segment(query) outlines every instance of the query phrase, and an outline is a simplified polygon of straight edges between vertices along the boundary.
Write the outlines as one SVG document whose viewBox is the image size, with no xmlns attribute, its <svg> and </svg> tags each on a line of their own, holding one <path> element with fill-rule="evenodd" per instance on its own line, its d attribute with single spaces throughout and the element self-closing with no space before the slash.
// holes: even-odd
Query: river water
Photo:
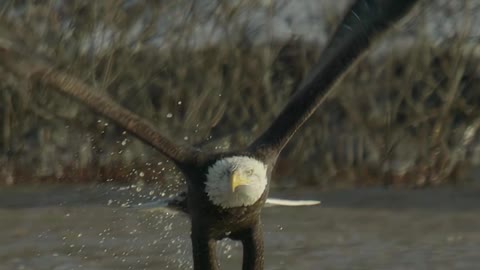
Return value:
<svg viewBox="0 0 480 270">
<path fill-rule="evenodd" d="M 321 192 L 295 189 L 272 192 L 275 197 L 322 200 L 322 205 L 296 208 L 280 207 L 265 208 L 263 213 L 266 253 L 266 270 L 292 269 L 480 269 L 480 188 L 458 189 L 402 190 L 368 189 Z M 117 206 L 126 203 L 133 203 L 144 200 L 155 192 L 115 186 L 43 186 L 30 188 L 0 188 L 0 269 L 11 270 L 21 269 L 50 270 L 90 269 L 94 270 L 151 269 L 192 269 L 189 236 L 189 222 L 184 216 L 161 212 L 147 212 Z M 222 241 L 218 248 L 222 269 L 241 269 L 241 259 L 240 246 L 232 241 Z"/>
</svg>

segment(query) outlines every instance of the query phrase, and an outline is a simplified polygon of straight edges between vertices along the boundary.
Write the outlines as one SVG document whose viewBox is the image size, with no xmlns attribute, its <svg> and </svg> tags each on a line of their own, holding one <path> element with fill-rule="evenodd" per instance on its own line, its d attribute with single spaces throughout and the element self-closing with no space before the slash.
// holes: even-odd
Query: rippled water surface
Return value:
<svg viewBox="0 0 480 270">
<path fill-rule="evenodd" d="M 276 207 L 264 209 L 263 216 L 266 246 L 266 269 L 480 269 L 480 189 L 460 190 L 445 189 L 408 191 L 374 190 L 319 192 L 295 190 L 273 192 L 274 196 L 288 198 L 305 198 L 322 200 L 322 206 L 295 208 Z M 151 269 L 191 269 L 191 259 L 188 219 L 180 215 L 175 216 L 162 212 L 153 213 L 118 207 L 118 203 L 142 200 L 142 196 L 131 196 L 132 191 L 116 187 L 56 187 L 26 188 L 10 188 L 0 190 L 0 269 Z M 232 241 L 222 241 L 219 247 L 222 269 L 240 269 L 241 261 L 240 247 Z"/>
</svg>

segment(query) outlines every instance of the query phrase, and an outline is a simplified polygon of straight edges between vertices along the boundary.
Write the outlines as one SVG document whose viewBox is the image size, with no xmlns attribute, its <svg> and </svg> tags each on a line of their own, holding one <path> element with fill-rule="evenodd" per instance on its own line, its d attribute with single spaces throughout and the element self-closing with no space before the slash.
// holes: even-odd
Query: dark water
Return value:
<svg viewBox="0 0 480 270">
<path fill-rule="evenodd" d="M 263 215 L 266 246 L 266 269 L 470 269 L 480 269 L 480 189 L 471 188 L 460 190 L 445 189 L 408 191 L 374 190 L 319 192 L 301 190 L 277 191 L 272 193 L 280 197 L 319 199 L 323 202 L 321 206 L 294 208 L 278 207 L 265 209 Z M 115 206 L 119 203 L 142 200 L 146 194 L 150 197 L 153 192 L 144 193 L 116 187 L 57 187 L 0 189 L 0 269 L 55 269 L 191 269 L 191 259 L 188 219 L 180 215 L 174 216 L 161 212 L 151 213 Z M 240 269 L 241 254 L 239 245 L 229 240 L 220 243 L 222 269 Z"/>
</svg>

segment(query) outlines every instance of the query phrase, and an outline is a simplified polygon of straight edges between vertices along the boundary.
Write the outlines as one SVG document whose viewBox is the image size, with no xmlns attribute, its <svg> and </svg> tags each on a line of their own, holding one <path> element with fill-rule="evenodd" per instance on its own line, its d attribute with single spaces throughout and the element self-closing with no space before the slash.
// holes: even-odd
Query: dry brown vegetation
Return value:
<svg viewBox="0 0 480 270">
<path fill-rule="evenodd" d="M 65 1 L 60 8 L 52 6 L 58 1 L 10 1 L 1 11 L 0 38 L 15 39 L 33 54 L 42 56 L 56 66 L 103 90 L 124 106 L 150 120 L 169 137 L 180 143 L 190 143 L 212 149 L 244 145 L 265 128 L 281 109 L 319 53 L 320 46 L 297 39 L 260 45 L 247 42 L 244 26 L 236 23 L 245 8 L 255 8 L 259 1 L 240 1 L 239 7 L 220 0 L 213 16 L 229 38 L 222 42 L 194 50 L 188 37 L 203 20 L 188 8 L 189 1 L 141 1 L 127 8 L 118 1 Z M 335 93 L 314 115 L 285 149 L 276 172 L 277 185 L 311 184 L 326 187 L 342 185 L 377 185 L 424 186 L 463 181 L 469 167 L 478 163 L 478 129 L 480 125 L 480 50 L 463 39 L 461 33 L 450 42 L 438 45 L 427 38 L 418 38 L 414 45 L 394 46 L 386 51 L 374 53 L 359 63 L 335 89 Z M 141 179 L 154 181 L 176 175 L 163 157 L 75 102 L 40 85 L 22 81 L 0 65 L 0 126 L 0 178 L 4 184 L 35 180 L 83 181 L 96 180 L 134 181 Z M 164 35 L 171 45 L 160 48 L 150 45 L 158 30 L 154 19 L 166 11 L 189 10 L 184 19 Z M 102 30 L 112 30 L 108 50 L 94 50 L 86 41 Z M 129 31 L 144 14 L 149 11 L 147 21 L 133 43 Z M 10 11 L 25 8 L 14 17 Z M 65 29 L 64 18 L 72 18 Z"/>
</svg>

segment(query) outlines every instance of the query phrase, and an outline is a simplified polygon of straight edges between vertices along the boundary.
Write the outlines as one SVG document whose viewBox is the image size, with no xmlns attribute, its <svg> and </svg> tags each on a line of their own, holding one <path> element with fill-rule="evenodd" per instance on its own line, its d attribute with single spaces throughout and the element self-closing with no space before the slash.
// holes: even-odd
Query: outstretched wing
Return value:
<svg viewBox="0 0 480 270">
<path fill-rule="evenodd" d="M 373 39 L 381 34 L 393 23 L 405 14 L 417 0 L 357 0 L 346 14 L 321 55 L 319 60 L 303 81 L 284 109 L 273 122 L 270 127 L 251 144 L 250 149 L 255 152 L 271 157 L 276 157 L 298 129 L 311 115 L 314 111 L 326 98 L 332 85 L 342 76 L 359 56 L 366 51 Z"/>
<path fill-rule="evenodd" d="M 110 119 L 117 124 L 134 135 L 155 148 L 177 163 L 193 162 L 199 157 L 200 153 L 195 149 L 191 147 L 177 145 L 163 136 L 152 124 L 130 111 L 124 108 L 107 96 L 102 94 L 97 90 L 71 75 L 57 70 L 44 61 L 37 59 L 22 52 L 18 49 L 18 45 L 9 40 L 4 37 L 0 37 L 0 60 L 3 65 L 18 75 L 28 79 L 35 79 L 52 86 L 64 93 L 76 99 L 102 115 Z"/>
</svg>

